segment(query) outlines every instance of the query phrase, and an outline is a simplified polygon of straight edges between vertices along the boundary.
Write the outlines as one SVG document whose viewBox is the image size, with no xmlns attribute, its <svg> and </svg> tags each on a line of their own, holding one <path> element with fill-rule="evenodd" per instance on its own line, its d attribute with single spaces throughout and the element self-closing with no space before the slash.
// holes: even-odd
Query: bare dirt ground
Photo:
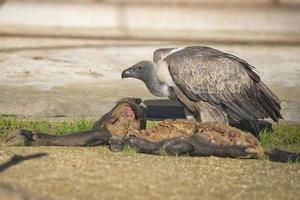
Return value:
<svg viewBox="0 0 300 200">
<path fill-rule="evenodd" d="M 1 37 L 0 52 L 0 114 L 13 114 L 26 117 L 52 117 L 59 116 L 72 117 L 77 116 L 98 117 L 105 113 L 121 97 L 129 96 L 140 97 L 144 99 L 157 98 L 151 95 L 141 81 L 132 79 L 121 80 L 120 75 L 123 70 L 141 60 L 151 60 L 153 51 L 160 47 L 168 47 L 192 45 L 207 45 L 236 55 L 246 60 L 255 67 L 262 79 L 279 97 L 282 101 L 282 113 L 286 121 L 300 122 L 300 116 L 300 84 L 299 80 L 300 76 L 299 66 L 300 58 L 300 46 L 282 45 L 250 45 L 234 44 L 230 45 L 222 44 L 199 44 L 184 42 L 179 44 L 158 42 L 120 41 L 84 40 L 38 38 Z"/>
<path fill-rule="evenodd" d="M 87 148 L 53 147 L 1 147 L 0 158 L 1 163 L 6 162 L 13 154 L 27 155 L 42 152 L 48 153 L 48 156 L 25 161 L 9 168 L 0 173 L 1 182 L 21 188 L 31 194 L 51 199 L 166 199 L 279 199 L 299 199 L 300 193 L 300 165 L 276 163 L 265 160 L 250 160 L 228 159 L 212 157 L 207 158 L 189 157 L 166 157 L 138 154 L 114 153 L 104 147 Z"/>
<path fill-rule="evenodd" d="M 48 156 L 25 161 L 9 168 L 0 173 L 0 182 L 10 185 L 14 188 L 21 188 L 31 194 L 53 199 L 211 199 L 299 199 L 300 193 L 300 164 L 287 164 L 275 163 L 265 160 L 242 160 L 217 158 L 165 157 L 137 154 L 113 153 L 105 147 L 86 148 L 40 147 L 0 147 L 0 163 L 6 162 L 14 155 L 28 155 L 43 152 L 47 152 Z M 58 116 L 71 117 L 99 117 L 110 109 L 119 98 L 126 96 L 142 97 L 144 99 L 154 98 L 138 80 L 120 80 L 120 74 L 122 70 L 143 59 L 152 59 L 152 53 L 154 49 L 164 46 L 185 46 L 189 43 L 182 44 L 134 43 L 88 40 L 46 39 L 7 37 L 2 37 L 0 47 L 0 114 L 14 114 L 18 116 L 37 118 L 41 117 L 46 119 Z M 286 120 L 300 122 L 300 85 L 299 78 L 300 46 L 278 46 L 205 44 L 234 54 L 248 61 L 257 68 L 259 74 L 265 82 L 282 100 L 282 112 Z"/>
</svg>

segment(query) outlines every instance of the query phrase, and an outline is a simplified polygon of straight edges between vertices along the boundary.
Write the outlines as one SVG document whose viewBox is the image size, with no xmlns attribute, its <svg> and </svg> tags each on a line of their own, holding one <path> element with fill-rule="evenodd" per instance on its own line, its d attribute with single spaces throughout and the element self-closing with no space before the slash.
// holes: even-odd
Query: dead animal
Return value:
<svg viewBox="0 0 300 200">
<path fill-rule="evenodd" d="M 108 145 L 112 151 L 121 151 L 127 146 L 136 150 L 136 152 L 143 153 L 163 155 L 178 155 L 201 156 L 213 156 L 237 158 L 261 158 L 266 154 L 275 161 L 287 162 L 288 161 L 295 161 L 300 158 L 300 154 L 286 152 L 281 150 L 274 150 L 270 152 L 265 152 L 260 143 L 253 135 L 222 123 L 214 122 L 206 122 L 202 123 L 189 120 L 165 120 L 146 130 L 146 119 L 144 109 L 140 104 L 142 101 L 137 98 L 124 98 L 117 102 L 116 106 L 114 107 L 99 120 L 94 125 L 92 130 L 67 134 L 63 136 L 56 136 L 43 133 L 39 133 L 23 129 L 12 132 L 7 138 L 6 143 L 10 145 L 53 146 L 85 146 Z"/>
</svg>

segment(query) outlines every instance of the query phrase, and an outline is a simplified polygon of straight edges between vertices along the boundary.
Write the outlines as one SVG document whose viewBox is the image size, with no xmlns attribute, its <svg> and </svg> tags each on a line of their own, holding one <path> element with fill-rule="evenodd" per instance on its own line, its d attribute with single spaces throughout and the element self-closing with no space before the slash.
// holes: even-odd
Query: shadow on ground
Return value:
<svg viewBox="0 0 300 200">
<path fill-rule="evenodd" d="M 35 154 L 23 156 L 19 155 L 15 155 L 9 160 L 1 164 L 0 165 L 0 173 L 11 167 L 20 163 L 27 160 L 39 158 L 45 156 L 49 155 L 46 153 L 37 153 Z"/>
</svg>

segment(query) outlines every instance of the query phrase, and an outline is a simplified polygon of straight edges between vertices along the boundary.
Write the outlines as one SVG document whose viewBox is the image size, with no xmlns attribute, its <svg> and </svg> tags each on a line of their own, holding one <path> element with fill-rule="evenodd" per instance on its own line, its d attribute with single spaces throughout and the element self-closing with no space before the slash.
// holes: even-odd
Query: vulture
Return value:
<svg viewBox="0 0 300 200">
<path fill-rule="evenodd" d="M 123 71 L 121 75 L 122 78 L 134 78 L 139 79 L 144 82 L 149 91 L 154 95 L 161 97 L 168 97 L 173 100 L 179 100 L 188 112 L 199 121 L 204 122 L 219 122 L 229 124 L 229 120 L 238 122 L 244 120 L 256 123 L 257 119 L 270 118 L 276 122 L 283 117 L 280 113 L 280 100 L 261 80 L 259 76 L 254 70 L 255 68 L 244 60 L 236 56 L 218 50 L 213 48 L 202 46 L 191 46 L 180 48 L 163 48 L 155 50 L 153 57 L 153 61 L 142 61 Z"/>
</svg>

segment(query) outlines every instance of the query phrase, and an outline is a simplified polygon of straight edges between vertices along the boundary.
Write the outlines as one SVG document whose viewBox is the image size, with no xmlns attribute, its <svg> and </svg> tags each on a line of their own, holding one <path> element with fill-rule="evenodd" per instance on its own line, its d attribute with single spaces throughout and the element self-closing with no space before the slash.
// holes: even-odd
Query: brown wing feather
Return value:
<svg viewBox="0 0 300 200">
<path fill-rule="evenodd" d="M 220 51 L 206 47 L 190 47 L 169 55 L 164 59 L 169 65 L 169 71 L 174 81 L 187 97 L 192 101 L 204 101 L 214 105 L 222 106 L 224 110 L 228 113 L 229 117 L 238 120 L 245 119 L 254 121 L 260 118 L 270 117 L 275 121 L 282 117 L 279 112 L 280 107 L 278 103 L 278 98 L 273 97 L 274 94 L 261 82 L 259 77 L 256 73 L 252 71 L 253 67 L 246 62 L 232 55 L 224 53 Z"/>
</svg>

